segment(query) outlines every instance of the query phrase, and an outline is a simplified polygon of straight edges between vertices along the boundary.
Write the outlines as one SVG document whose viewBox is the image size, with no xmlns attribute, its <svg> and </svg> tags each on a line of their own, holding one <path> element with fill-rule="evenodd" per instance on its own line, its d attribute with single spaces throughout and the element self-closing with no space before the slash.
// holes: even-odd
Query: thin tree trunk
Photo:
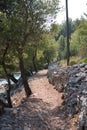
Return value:
<svg viewBox="0 0 87 130">
<path fill-rule="evenodd" d="M 22 52 L 20 50 L 19 55 L 19 65 L 21 73 L 21 76 L 23 80 L 24 87 L 26 94 L 27 97 L 29 97 L 32 93 L 27 80 L 25 73 L 25 71 L 23 59 Z"/>
<path fill-rule="evenodd" d="M 37 52 L 37 48 L 36 48 L 33 55 L 32 59 L 33 65 L 35 72 L 39 71 L 37 70 L 36 61 L 35 63 Z"/>
<path fill-rule="evenodd" d="M 9 79 L 11 79 L 15 84 L 19 81 L 12 75 L 14 74 L 8 74 Z"/>
<path fill-rule="evenodd" d="M 35 59 L 37 59 L 33 56 L 32 60 L 34 69 L 36 73 L 38 71 L 36 66 Z"/>
<path fill-rule="evenodd" d="M 12 107 L 12 105 L 10 93 L 11 85 L 10 81 L 6 68 L 5 61 L 5 57 L 7 53 L 9 46 L 9 44 L 7 44 L 6 48 L 5 48 L 2 61 L 2 65 L 7 79 L 8 84 L 7 93 L 7 97 L 8 105 L 11 109 Z"/>
</svg>

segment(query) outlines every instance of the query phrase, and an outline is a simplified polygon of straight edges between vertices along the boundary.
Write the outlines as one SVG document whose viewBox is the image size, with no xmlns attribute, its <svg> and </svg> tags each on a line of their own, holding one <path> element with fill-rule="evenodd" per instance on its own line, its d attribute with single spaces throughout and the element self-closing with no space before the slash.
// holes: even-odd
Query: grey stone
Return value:
<svg viewBox="0 0 87 130">
<path fill-rule="evenodd" d="M 49 65 L 51 66 L 48 67 L 48 75 L 47 73 L 49 83 L 53 84 L 55 87 L 54 88 L 60 92 L 63 92 L 65 86 L 66 86 L 68 78 L 67 80 L 68 76 L 67 75 L 67 69 L 60 66 L 56 63 L 53 65 L 53 63 Z"/>
<path fill-rule="evenodd" d="M 67 77 L 64 77 L 62 76 L 64 80 L 67 79 L 69 79 L 65 81 L 67 82 L 63 82 L 66 84 L 63 89 L 63 104 L 65 109 L 64 109 L 66 114 L 69 115 L 73 116 L 72 117 L 77 113 L 79 113 L 78 123 L 78 127 L 77 130 L 87 129 L 87 63 L 82 63 L 84 64 L 78 64 L 71 67 L 68 67 L 66 73 L 67 71 Z M 59 89 L 58 84 L 60 87 L 61 82 L 60 84 L 58 77 L 60 76 L 61 78 L 61 73 L 64 68 L 61 69 L 59 66 L 57 70 L 56 68 L 56 74 L 51 77 L 51 82 L 53 79 L 53 78 L 57 76 L 56 80 L 55 80 L 52 82 L 51 83 L 55 84 L 53 85 L 57 84 L 57 86 Z M 48 68 L 49 72 L 51 71 Z M 50 72 L 52 73 L 51 75 L 54 73 Z M 49 77 L 50 79 L 50 74 Z M 59 91 L 58 88 L 57 90 Z M 54 69 L 55 71 L 55 68 Z"/>
</svg>

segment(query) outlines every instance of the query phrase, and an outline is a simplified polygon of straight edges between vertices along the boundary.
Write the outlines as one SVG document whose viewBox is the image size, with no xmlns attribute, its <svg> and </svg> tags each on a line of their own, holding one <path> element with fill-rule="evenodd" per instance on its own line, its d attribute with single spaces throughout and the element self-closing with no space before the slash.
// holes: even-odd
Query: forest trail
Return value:
<svg viewBox="0 0 87 130">
<path fill-rule="evenodd" d="M 14 108 L 10 109 L 11 110 L 7 109 L 5 112 L 0 118 L 0 130 L 76 130 L 76 129 L 73 123 L 73 120 L 65 117 L 65 115 L 62 104 L 62 98 L 61 100 L 62 93 L 60 93 L 53 88 L 55 87 L 50 84 L 49 83 L 47 77 L 47 70 L 44 70 L 40 71 L 35 75 L 29 78 L 29 84 L 32 91 L 32 95 L 28 98 L 25 97 L 25 92 L 23 88 L 22 91 L 18 91 L 12 98 L 13 104 L 15 104 Z"/>
<path fill-rule="evenodd" d="M 35 98 L 40 99 L 44 102 L 49 104 L 50 108 L 53 109 L 56 107 L 61 106 L 62 100 L 61 98 L 62 94 L 63 93 L 60 93 L 54 89 L 54 86 L 48 82 L 47 75 L 47 70 L 42 70 L 40 71 L 31 77 L 29 78 L 28 82 L 32 92 L 32 95 L 28 98 Z M 23 88 L 22 91 L 17 93 L 12 98 L 12 100 L 16 106 L 20 105 L 22 99 L 25 98 L 25 92 Z"/>
<path fill-rule="evenodd" d="M 62 126 L 65 126 L 63 127 L 64 129 L 65 130 L 76 130 L 76 125 L 75 127 L 73 119 L 68 120 L 70 119 L 66 118 L 68 119 L 64 119 L 64 111 L 62 111 L 62 103 L 63 101 L 61 97 L 62 95 L 62 93 L 59 93 L 55 88 L 54 90 L 54 86 L 48 82 L 47 75 L 47 70 L 42 70 L 40 71 L 34 76 L 33 77 L 32 79 L 31 77 L 29 84 L 30 82 L 31 91 L 32 89 L 33 95 L 32 94 L 31 99 L 32 97 L 40 99 L 42 99 L 42 101 L 48 104 L 49 104 L 49 111 L 50 109 L 52 113 L 51 113 L 52 115 L 51 114 L 52 121 L 51 119 L 52 123 L 51 124 L 53 128 L 51 129 L 54 130 L 62 130 Z M 52 116 L 56 115 L 55 117 Z"/>
<path fill-rule="evenodd" d="M 41 70 L 43 71 L 39 71 L 33 78 L 34 79 L 31 78 L 30 82 L 30 86 L 33 93 L 33 95 L 32 96 L 36 98 L 42 99 L 42 100 L 50 105 L 51 109 L 54 109 L 56 107 L 61 106 L 62 100 L 61 98 L 62 94 L 63 93 L 57 93 L 59 92 L 55 90 L 53 86 L 54 85 L 49 84 L 47 77 L 47 70 Z"/>
</svg>

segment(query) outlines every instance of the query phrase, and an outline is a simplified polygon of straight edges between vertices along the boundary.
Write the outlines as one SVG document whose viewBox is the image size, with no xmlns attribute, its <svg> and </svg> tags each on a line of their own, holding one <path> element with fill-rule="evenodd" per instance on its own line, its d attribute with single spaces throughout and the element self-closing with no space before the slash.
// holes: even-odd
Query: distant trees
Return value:
<svg viewBox="0 0 87 130">
<path fill-rule="evenodd" d="M 81 40 L 80 49 L 79 54 L 83 56 L 83 57 L 87 56 L 87 20 L 83 20 L 81 24 L 79 29 L 78 30 L 78 35 L 80 36 Z"/>
<path fill-rule="evenodd" d="M 80 56 L 86 56 L 87 52 L 87 46 L 86 48 L 87 43 L 86 45 L 87 39 L 87 28 L 86 30 L 87 26 L 86 28 L 87 24 L 87 20 L 83 18 L 79 19 L 74 20 L 76 21 L 71 21 L 73 20 L 69 19 L 69 27 L 70 43 L 70 56 L 77 56 L 75 55 Z M 58 25 L 58 32 L 55 36 L 55 38 L 58 43 L 58 60 L 66 59 L 66 50 L 67 52 L 66 45 L 66 25 L 64 21 L 62 24 Z"/>
<path fill-rule="evenodd" d="M 45 40 L 45 46 L 43 50 L 43 52 L 44 62 L 48 64 L 46 65 L 49 65 L 49 63 L 55 60 L 57 60 L 57 42 L 56 44 L 55 40 L 54 36 L 53 38 L 51 34 L 52 32 L 52 31 L 47 34 L 44 35 L 46 35 Z"/>
<path fill-rule="evenodd" d="M 75 27 L 76 25 L 76 30 L 74 32 L 71 37 L 71 56 L 73 56 L 77 55 L 83 57 L 87 55 L 87 26 L 86 28 L 87 24 L 87 20 L 82 18 L 82 20 L 81 18 L 78 22 L 76 19 Z"/>
<path fill-rule="evenodd" d="M 59 44 L 58 51 L 58 58 L 57 58 L 59 61 L 66 58 L 66 41 L 64 36 L 62 34 L 59 38 L 58 43 Z"/>
</svg>

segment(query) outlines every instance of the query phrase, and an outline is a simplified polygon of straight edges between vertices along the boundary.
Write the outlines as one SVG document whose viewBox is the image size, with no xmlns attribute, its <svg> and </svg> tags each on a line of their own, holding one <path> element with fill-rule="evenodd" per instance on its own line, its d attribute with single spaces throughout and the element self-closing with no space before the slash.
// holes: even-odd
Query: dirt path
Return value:
<svg viewBox="0 0 87 130">
<path fill-rule="evenodd" d="M 49 84 L 47 77 L 47 70 L 41 70 L 43 71 L 39 71 L 36 75 L 32 76 L 29 80 L 29 84 L 33 94 L 28 98 L 25 97 L 25 93 L 23 88 L 22 91 L 18 91 L 12 98 L 13 103 L 15 106 L 14 108 L 6 110 L 4 115 L 0 118 L 0 130 L 76 130 L 75 126 L 73 124 L 73 120 L 69 120 L 69 119 L 64 117 L 64 112 L 61 105 L 62 101 L 61 96 L 62 94 L 57 92 L 53 87 L 51 84 Z"/>
<path fill-rule="evenodd" d="M 44 71 L 39 71 L 36 76 L 32 77 L 34 78 L 30 80 L 30 86 L 32 90 L 33 94 L 32 96 L 36 98 L 42 99 L 42 100 L 50 105 L 51 109 L 54 109 L 56 107 L 61 106 L 62 100 L 61 98 L 62 94 L 63 93 L 58 93 L 51 84 L 49 84 L 46 74 L 47 74 L 47 70 L 42 70 Z"/>
<path fill-rule="evenodd" d="M 59 92 L 55 90 L 53 85 L 49 84 L 47 77 L 47 70 L 41 70 L 43 71 L 39 71 L 33 78 L 33 80 L 31 77 L 30 82 L 30 86 L 32 90 L 33 94 L 31 97 L 32 99 L 32 97 L 40 99 L 44 100 L 42 101 L 44 102 L 48 104 L 49 104 L 50 110 L 52 110 L 52 115 L 51 119 L 52 117 L 51 122 L 53 123 L 51 123 L 54 128 L 51 129 L 55 130 L 54 129 L 58 130 L 62 130 L 62 126 L 66 127 L 63 129 L 66 130 L 76 130 L 76 126 L 74 124 L 73 119 L 69 120 L 68 118 L 66 119 L 64 119 L 64 115 L 63 111 L 61 111 L 62 102 L 61 95 L 62 97 L 62 93 L 59 93 Z M 54 116 L 55 115 L 57 116 Z"/>
<path fill-rule="evenodd" d="M 62 94 L 63 93 L 57 93 L 59 92 L 55 90 L 53 85 L 49 84 L 47 77 L 47 70 L 44 70 L 40 71 L 35 75 L 30 78 L 29 79 L 29 85 L 31 89 L 33 94 L 28 98 L 33 98 L 42 99 L 44 102 L 49 104 L 51 109 L 54 109 L 56 107 L 61 106 L 62 100 L 61 98 Z M 13 104 L 15 104 L 15 106 L 21 105 L 20 104 L 21 101 L 24 97 L 25 99 L 25 92 L 23 88 L 22 91 L 19 92 L 15 94 L 14 95 L 12 98 Z"/>
</svg>

